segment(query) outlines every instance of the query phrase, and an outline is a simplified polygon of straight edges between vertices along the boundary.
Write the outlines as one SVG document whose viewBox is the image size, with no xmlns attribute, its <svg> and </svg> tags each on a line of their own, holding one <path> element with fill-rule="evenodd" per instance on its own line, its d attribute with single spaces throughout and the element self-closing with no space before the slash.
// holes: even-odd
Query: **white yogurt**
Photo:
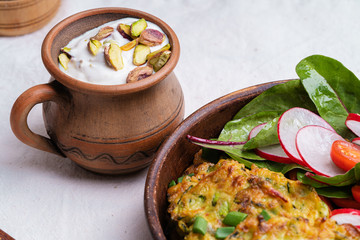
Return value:
<svg viewBox="0 0 360 240">
<path fill-rule="evenodd" d="M 134 48 L 128 51 L 122 51 L 122 56 L 124 65 L 123 69 L 117 71 L 107 64 L 104 57 L 104 47 L 109 44 L 108 41 L 112 40 L 116 41 L 119 46 L 129 43 L 129 40 L 124 38 L 117 30 L 117 26 L 121 23 L 129 25 L 138 20 L 137 18 L 125 18 L 110 22 L 88 31 L 70 41 L 65 47 L 70 48 L 69 54 L 72 56 L 66 71 L 59 63 L 59 68 L 73 78 L 90 83 L 104 85 L 113 85 L 126 83 L 126 79 L 130 71 L 137 67 L 137 66 L 132 63 L 133 59 Z M 89 51 L 87 46 L 90 38 L 96 35 L 101 28 L 106 26 L 110 26 L 114 28 L 113 33 L 108 37 L 100 41 L 102 46 L 97 55 L 93 56 Z M 151 52 L 158 50 L 170 42 L 160 27 L 151 22 L 147 21 L 148 29 L 155 29 L 161 32 L 165 35 L 165 39 L 161 45 L 150 47 Z"/>
</svg>

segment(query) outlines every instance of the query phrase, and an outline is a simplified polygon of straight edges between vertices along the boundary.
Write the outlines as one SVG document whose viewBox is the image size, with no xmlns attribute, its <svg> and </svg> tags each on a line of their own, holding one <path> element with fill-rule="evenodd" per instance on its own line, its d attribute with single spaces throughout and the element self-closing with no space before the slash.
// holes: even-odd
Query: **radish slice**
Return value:
<svg viewBox="0 0 360 240">
<path fill-rule="evenodd" d="M 345 125 L 355 134 L 359 137 L 360 137 L 360 115 L 355 113 L 350 113 L 347 118 L 345 122 Z"/>
<path fill-rule="evenodd" d="M 357 227 L 358 228 L 360 228 L 360 211 L 355 209 L 347 208 L 342 208 L 344 209 L 339 209 L 333 210 L 330 218 L 334 220 L 339 224 L 342 224 L 349 223 Z"/>
<path fill-rule="evenodd" d="M 335 130 L 323 119 L 319 116 L 308 110 L 303 108 L 296 107 L 288 110 L 283 113 L 280 118 L 278 122 L 278 134 L 280 143 L 285 152 L 290 158 L 294 162 L 304 166 L 306 166 L 304 162 L 301 159 L 296 148 L 295 142 L 295 138 L 298 130 L 305 126 L 310 125 L 318 125 L 326 128 L 331 130 L 335 132 Z"/>
<path fill-rule="evenodd" d="M 293 163 L 283 150 L 280 144 L 276 144 L 276 145 L 267 146 L 263 147 L 260 147 L 254 150 L 259 156 L 269 160 L 281 163 Z M 266 124 L 266 123 L 257 126 L 252 129 L 249 134 L 249 139 L 250 139 L 256 136 L 262 129 Z"/>
<path fill-rule="evenodd" d="M 352 143 L 359 145 L 360 145 L 360 138 L 354 138 L 352 141 Z"/>
<path fill-rule="evenodd" d="M 320 126 L 311 125 L 301 128 L 296 135 L 296 146 L 299 154 L 301 158 L 311 170 L 320 175 L 330 177 L 345 173 L 345 171 L 337 167 L 333 162 L 330 156 L 330 153 L 333 142 L 337 140 L 345 140 L 339 135 L 333 131 Z"/>
</svg>

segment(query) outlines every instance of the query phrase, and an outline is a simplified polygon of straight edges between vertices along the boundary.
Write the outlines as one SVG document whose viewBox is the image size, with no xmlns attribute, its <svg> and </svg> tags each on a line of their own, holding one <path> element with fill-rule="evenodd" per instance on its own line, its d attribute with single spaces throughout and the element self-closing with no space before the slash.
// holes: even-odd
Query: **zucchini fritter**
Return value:
<svg viewBox="0 0 360 240">
<path fill-rule="evenodd" d="M 360 239 L 360 234 L 358 230 L 349 225 L 339 225 L 329 218 L 329 210 L 327 206 L 319 197 L 313 188 L 298 181 L 293 181 L 286 178 L 280 173 L 273 172 L 265 168 L 258 168 L 254 166 L 251 170 L 246 169 L 244 165 L 232 160 L 220 160 L 216 165 L 209 163 L 204 163 L 196 167 L 190 167 L 193 174 L 184 176 L 182 182 L 168 189 L 168 200 L 170 204 L 168 210 L 173 220 L 178 221 L 178 228 L 185 235 L 185 239 L 215 239 L 215 232 L 219 228 L 228 226 L 221 222 L 229 212 L 242 212 L 248 215 L 245 220 L 237 225 L 235 231 L 227 236 L 227 240 L 244 239 L 336 239 Z M 206 219 L 208 223 L 205 235 L 193 232 L 193 224 L 197 216 L 201 216 Z M 263 215 L 264 209 L 268 216 L 265 219 Z"/>
</svg>

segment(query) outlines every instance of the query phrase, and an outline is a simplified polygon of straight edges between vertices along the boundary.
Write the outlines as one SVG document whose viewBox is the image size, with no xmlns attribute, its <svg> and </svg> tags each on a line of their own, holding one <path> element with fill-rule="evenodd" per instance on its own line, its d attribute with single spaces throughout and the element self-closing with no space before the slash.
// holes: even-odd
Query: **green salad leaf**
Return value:
<svg viewBox="0 0 360 240">
<path fill-rule="evenodd" d="M 345 121 L 348 115 L 347 111 L 338 97 L 337 93 L 333 89 L 327 81 L 317 70 L 318 66 L 309 61 L 306 59 L 300 62 L 296 67 L 296 71 L 299 76 L 304 87 L 309 95 L 310 98 L 316 106 L 318 111 L 319 115 L 333 127 L 337 133 L 346 138 L 354 138 L 355 136 L 347 127 L 345 124 Z"/>
<path fill-rule="evenodd" d="M 351 186 L 353 183 L 348 182 L 347 184 L 343 185 L 345 182 L 341 184 L 331 186 L 328 184 L 322 183 L 307 177 L 304 171 L 298 171 L 297 174 L 297 179 L 301 182 L 310 186 L 314 187 L 318 194 L 326 197 L 337 198 L 346 198 L 351 197 Z"/>
<path fill-rule="evenodd" d="M 279 143 L 277 128 L 279 118 L 284 111 L 294 107 L 302 107 L 319 114 L 326 121 L 343 137 L 350 139 L 356 136 L 344 125 L 349 112 L 360 113 L 360 81 L 355 75 L 335 59 L 319 55 L 313 55 L 302 60 L 296 67 L 296 71 L 301 80 L 293 80 L 271 87 L 256 97 L 241 109 L 224 127 L 217 140 L 216 144 L 209 142 L 196 143 L 204 148 L 203 154 L 213 161 L 217 161 L 222 151 L 238 162 L 242 163 L 249 169 L 254 163 L 256 166 L 285 174 L 293 169 L 298 169 L 297 176 L 298 180 L 315 188 L 320 195 L 337 198 L 343 198 L 351 196 L 350 189 L 352 185 L 360 183 L 360 163 L 344 174 L 331 177 L 321 176 L 313 173 L 308 168 L 294 163 L 287 164 L 270 161 L 256 155 L 253 149 Z M 253 128 L 263 123 L 267 124 L 255 137 L 248 141 L 248 135 Z M 207 151 L 206 148 L 218 150 Z"/>
<path fill-rule="evenodd" d="M 218 140 L 225 141 L 243 141 L 247 140 L 249 132 L 256 126 L 263 123 L 268 122 L 269 125 L 265 126 L 264 129 L 259 132 L 258 136 L 251 140 L 244 146 L 243 150 L 248 150 L 263 146 L 273 145 L 279 142 L 277 134 L 277 121 L 279 116 L 285 111 L 293 107 L 302 107 L 310 110 L 316 112 L 316 108 L 302 85 L 300 80 L 293 80 L 274 86 L 268 89 L 255 98 L 242 108 L 229 123 L 227 126 L 226 124 Z M 266 121 L 254 121 L 256 116 L 261 113 L 268 113 L 277 113 L 273 118 L 269 117 Z M 253 116 L 252 121 L 256 123 L 251 125 L 251 129 L 247 126 L 244 126 L 246 117 Z M 247 129 L 245 131 L 238 132 L 239 130 Z"/>
<path fill-rule="evenodd" d="M 360 82 L 358 78 L 348 69 L 344 65 L 338 61 L 332 58 L 320 55 L 313 55 L 304 59 L 300 62 L 296 68 L 297 71 L 301 69 L 305 65 L 323 77 L 336 93 L 339 98 L 346 108 L 348 112 L 355 113 L 360 113 Z"/>
<path fill-rule="evenodd" d="M 297 174 L 297 179 L 301 182 L 308 185 L 312 186 L 316 188 L 329 187 L 329 185 L 327 184 L 321 183 L 308 177 L 305 175 L 305 171 L 298 171 Z"/>
<path fill-rule="evenodd" d="M 253 160 L 247 160 L 239 157 L 230 153 L 227 154 L 233 159 L 243 164 L 248 168 L 250 168 L 253 164 L 260 168 L 266 168 L 270 170 L 275 172 L 279 172 L 283 174 L 285 174 L 290 171 L 294 169 L 301 169 L 306 171 L 310 171 L 309 169 L 305 167 L 295 163 L 289 164 L 280 163 L 268 160 L 261 161 Z"/>
<path fill-rule="evenodd" d="M 315 188 L 316 192 L 320 195 L 325 197 L 334 198 L 348 198 L 352 197 L 351 188 L 347 187 L 328 187 L 324 188 Z"/>
<path fill-rule="evenodd" d="M 226 123 L 218 138 L 218 141 L 230 141 L 239 142 L 248 140 L 248 136 L 251 130 L 255 127 L 261 124 L 266 123 L 281 115 L 282 112 L 278 111 L 265 111 L 257 113 L 239 119 L 235 119 L 230 121 Z"/>
<path fill-rule="evenodd" d="M 235 115 L 234 119 L 238 119 L 247 116 L 260 112 L 267 111 L 276 111 L 283 112 L 293 107 L 301 107 L 306 108 L 312 111 L 316 112 L 316 108 L 312 101 L 309 98 L 307 93 L 302 85 L 300 80 L 293 80 L 277 85 L 273 86 L 262 93 L 251 101 L 245 106 Z"/>
<path fill-rule="evenodd" d="M 221 144 L 217 144 L 202 142 L 194 142 L 193 140 L 193 143 L 204 148 L 208 148 L 222 151 L 228 154 L 232 154 L 234 156 L 241 158 L 251 159 L 258 160 L 265 160 L 265 159 L 259 156 L 252 151 L 251 150 L 247 151 L 243 151 L 242 148 L 243 148 L 243 144 L 225 144 L 227 145 Z"/>
<path fill-rule="evenodd" d="M 321 175 L 313 174 L 308 174 L 308 177 L 319 182 L 333 186 L 335 186 L 339 187 L 352 185 L 360 182 L 360 163 L 357 163 L 354 167 L 344 174 L 331 177 L 319 176 Z"/>
<path fill-rule="evenodd" d="M 280 117 L 277 117 L 272 120 L 266 123 L 266 124 L 260 132 L 253 138 L 248 140 L 246 144 L 245 144 L 243 148 L 244 150 L 248 150 L 270 145 L 279 144 L 279 142 L 277 130 L 277 125 L 279 118 Z"/>
<path fill-rule="evenodd" d="M 240 119 L 236 119 L 228 122 L 224 127 L 218 138 L 218 141 L 225 141 L 242 142 L 248 140 L 248 136 L 251 130 L 255 127 L 263 123 L 270 121 L 279 116 L 282 113 L 278 111 L 266 111 L 247 116 Z M 258 160 L 264 160 L 252 151 L 245 151 L 242 144 L 241 146 L 237 145 L 236 147 L 222 146 L 217 147 L 213 146 L 211 147 L 216 149 L 226 151 L 224 152 L 229 152 L 239 157 Z"/>
</svg>

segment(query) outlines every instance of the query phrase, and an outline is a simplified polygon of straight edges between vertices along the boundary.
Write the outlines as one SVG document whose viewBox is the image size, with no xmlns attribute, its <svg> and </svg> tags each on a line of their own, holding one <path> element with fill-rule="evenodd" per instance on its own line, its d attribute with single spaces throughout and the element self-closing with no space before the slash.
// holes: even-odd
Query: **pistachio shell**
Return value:
<svg viewBox="0 0 360 240">
<path fill-rule="evenodd" d="M 58 57 L 59 62 L 64 69 L 67 70 L 68 68 L 68 64 L 70 61 L 70 60 L 66 53 L 61 53 Z"/>
<path fill-rule="evenodd" d="M 90 39 L 90 41 L 88 43 L 88 49 L 92 55 L 96 56 L 102 45 L 100 41 L 94 39 Z"/>
<path fill-rule="evenodd" d="M 104 52 L 105 58 L 109 66 L 113 67 L 116 71 L 121 70 L 124 66 L 122 57 L 121 53 L 122 51 L 118 45 L 114 43 L 111 43 L 111 44 L 105 47 Z"/>
<path fill-rule="evenodd" d="M 141 32 L 139 39 L 139 43 L 152 47 L 152 46 L 156 46 L 161 44 L 165 39 L 165 35 L 159 31 L 154 29 L 145 29 L 145 30 Z"/>
<path fill-rule="evenodd" d="M 140 19 L 132 24 L 130 28 L 131 36 L 134 37 L 138 37 L 141 33 L 142 31 L 146 29 L 147 25 L 147 24 L 146 20 L 142 18 L 143 19 Z"/>
<path fill-rule="evenodd" d="M 143 65 L 147 60 L 146 58 L 147 56 L 150 52 L 151 51 L 149 46 L 145 46 L 145 45 L 140 44 L 135 47 L 135 48 L 133 56 L 133 64 L 137 66 Z"/>
<path fill-rule="evenodd" d="M 127 83 L 135 82 L 148 77 L 152 75 L 153 71 L 152 67 L 148 66 L 141 66 L 143 67 L 138 67 L 129 72 L 129 73 L 126 80 Z"/>
<path fill-rule="evenodd" d="M 130 41 L 132 41 L 133 40 L 131 36 L 130 27 L 130 25 L 128 25 L 120 23 L 117 28 L 118 32 L 122 35 L 122 37 L 129 40 Z"/>
</svg>

